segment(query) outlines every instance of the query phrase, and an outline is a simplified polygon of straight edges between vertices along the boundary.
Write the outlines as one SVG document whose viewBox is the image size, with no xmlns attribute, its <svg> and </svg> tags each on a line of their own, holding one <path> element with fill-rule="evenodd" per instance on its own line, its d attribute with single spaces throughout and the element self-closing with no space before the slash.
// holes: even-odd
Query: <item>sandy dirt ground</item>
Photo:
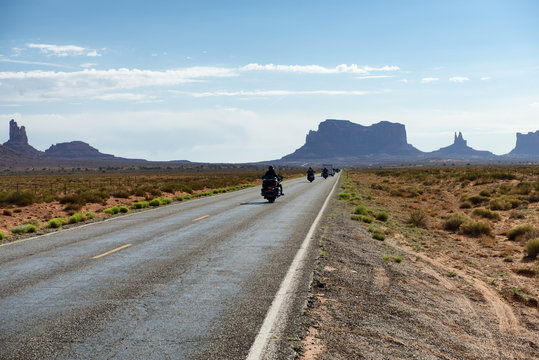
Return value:
<svg viewBox="0 0 539 360">
<path fill-rule="evenodd" d="M 387 191 L 371 185 L 382 181 L 374 175 L 360 175 L 351 191 L 359 200 L 335 200 L 323 230 L 319 258 L 314 272 L 311 296 L 306 312 L 302 339 L 297 358 L 305 360 L 324 359 L 539 359 L 539 315 L 537 301 L 539 297 L 538 260 L 526 258 L 523 243 L 507 240 L 507 230 L 522 223 L 537 225 L 538 214 L 537 203 L 527 204 L 518 210 L 526 214 L 524 219 L 511 219 L 508 212 L 501 212 L 501 219 L 491 222 L 492 235 L 472 237 L 442 229 L 442 220 L 447 214 L 460 211 L 471 213 L 472 209 L 458 209 L 463 193 L 479 192 L 481 187 L 445 187 L 443 192 L 426 192 L 416 197 L 388 196 Z M 375 212 L 384 210 L 390 217 L 385 221 L 374 220 L 369 224 L 351 219 L 351 212 L 359 202 Z M 419 228 L 408 225 L 405 218 L 411 209 L 420 209 L 428 214 L 425 227 Z M 386 236 L 385 241 L 374 240 L 372 234 L 372 228 L 381 229 Z"/>
</svg>

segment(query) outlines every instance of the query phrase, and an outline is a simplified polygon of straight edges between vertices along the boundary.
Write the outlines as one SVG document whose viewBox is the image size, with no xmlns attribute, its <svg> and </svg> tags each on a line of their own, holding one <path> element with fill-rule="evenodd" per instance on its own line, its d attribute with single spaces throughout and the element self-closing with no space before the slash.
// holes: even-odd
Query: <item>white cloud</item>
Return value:
<svg viewBox="0 0 539 360">
<path fill-rule="evenodd" d="M 231 69 L 212 67 L 192 67 L 183 69 L 161 71 L 130 69 L 114 69 L 104 70 L 86 69 L 81 71 L 67 72 L 45 71 L 11 72 L 0 72 L 0 79 L 2 83 L 0 90 L 0 98 L 4 101 L 45 101 L 75 98 L 94 98 L 104 93 L 122 89 L 130 89 L 154 86 L 170 86 L 199 81 L 204 78 L 226 77 L 237 76 L 237 72 Z"/>
<path fill-rule="evenodd" d="M 359 79 L 373 79 L 388 78 L 392 78 L 395 76 L 391 75 L 365 75 L 367 76 L 361 76 L 356 78 Z"/>
<path fill-rule="evenodd" d="M 62 68 L 70 68 L 70 66 L 63 65 L 59 64 L 43 62 L 30 61 L 22 60 L 18 60 L 5 58 L 1 58 L 0 61 L 3 62 L 13 63 L 31 65 L 35 65 L 46 66 Z"/>
<path fill-rule="evenodd" d="M 151 101 L 157 98 L 154 96 L 148 96 L 143 94 L 125 93 L 112 93 L 108 94 L 97 95 L 91 98 L 95 99 L 107 101 Z"/>
<path fill-rule="evenodd" d="M 439 78 L 431 77 L 425 77 L 427 78 L 422 78 L 421 81 L 423 83 L 427 83 L 434 82 L 439 80 Z"/>
<path fill-rule="evenodd" d="M 487 81 L 491 79 L 491 77 L 481 77 L 480 80 L 485 81 Z"/>
<path fill-rule="evenodd" d="M 404 78 L 398 81 L 405 83 L 408 83 L 408 79 Z"/>
<path fill-rule="evenodd" d="M 268 71 L 291 72 L 303 73 L 320 74 L 334 74 L 343 73 L 366 74 L 377 71 L 399 71 L 399 66 L 389 66 L 387 65 L 379 68 L 367 66 L 359 67 L 355 64 L 348 65 L 344 64 L 339 65 L 334 68 L 329 68 L 318 65 L 282 65 L 268 64 L 264 65 L 253 63 L 240 67 L 240 71 Z"/>
<path fill-rule="evenodd" d="M 80 65 L 81 67 L 86 68 L 90 68 L 95 66 L 96 65 L 98 64 L 96 63 L 84 63 Z"/>
<path fill-rule="evenodd" d="M 461 76 L 450 77 L 449 80 L 451 82 L 462 83 L 466 81 L 469 81 L 469 78 Z"/>
<path fill-rule="evenodd" d="M 314 90 L 302 91 L 280 90 L 256 90 L 254 91 L 218 91 L 212 92 L 190 93 L 188 94 L 194 97 L 202 97 L 225 96 L 233 97 L 236 96 L 280 96 L 303 95 L 349 95 L 356 96 L 369 94 L 365 91 L 355 91 L 333 90 Z"/>
<path fill-rule="evenodd" d="M 91 57 L 102 56 L 94 49 L 90 49 L 83 47 L 75 45 L 61 45 L 43 44 L 39 44 L 29 43 L 26 47 L 33 49 L 37 49 L 43 54 L 50 56 L 66 57 L 67 56 L 87 56 Z"/>
</svg>

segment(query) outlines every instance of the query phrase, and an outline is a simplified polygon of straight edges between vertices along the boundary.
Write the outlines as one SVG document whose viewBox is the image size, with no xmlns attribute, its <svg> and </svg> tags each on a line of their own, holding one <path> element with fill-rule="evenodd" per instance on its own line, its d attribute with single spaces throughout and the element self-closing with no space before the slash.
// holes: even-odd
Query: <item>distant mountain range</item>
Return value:
<svg viewBox="0 0 539 360">
<path fill-rule="evenodd" d="M 493 161 L 539 161 L 539 131 L 526 134 L 517 133 L 517 139 L 516 146 L 509 154 L 498 156 L 488 151 L 478 151 L 468 146 L 461 133 L 455 134 L 454 143 L 451 145 L 432 152 L 422 152 L 407 142 L 406 130 L 403 124 L 384 121 L 368 126 L 364 126 L 345 120 L 328 119 L 320 123 L 317 131 L 311 131 L 307 134 L 305 144 L 294 152 L 281 158 L 278 162 L 284 164 L 312 164 L 331 163 L 343 166 L 383 163 L 393 163 L 405 161 L 427 161 L 431 162 L 460 161 L 486 162 Z"/>
<path fill-rule="evenodd" d="M 317 131 L 308 131 L 305 144 L 292 153 L 277 160 L 264 162 L 295 166 L 299 166 L 307 164 L 316 165 L 331 163 L 342 167 L 375 164 L 407 162 L 425 162 L 432 163 L 452 161 L 491 162 L 531 162 L 539 161 L 539 130 L 528 134 L 516 133 L 516 147 L 508 154 L 498 156 L 488 151 L 478 151 L 468 146 L 461 133 L 455 134 L 453 144 L 432 152 L 422 152 L 407 142 L 406 130 L 404 124 L 383 121 L 368 127 L 345 120 L 328 119 L 320 123 Z M 97 149 L 82 141 L 76 141 L 54 144 L 43 152 L 29 145 L 25 127 L 20 126 L 12 119 L 9 123 L 9 140 L 0 146 L 0 167 L 55 166 L 94 166 L 102 164 L 125 165 L 147 163 L 145 159 L 128 159 L 102 153 Z M 191 162 L 184 160 L 165 162 L 152 162 L 152 164 L 185 164 Z"/>
</svg>

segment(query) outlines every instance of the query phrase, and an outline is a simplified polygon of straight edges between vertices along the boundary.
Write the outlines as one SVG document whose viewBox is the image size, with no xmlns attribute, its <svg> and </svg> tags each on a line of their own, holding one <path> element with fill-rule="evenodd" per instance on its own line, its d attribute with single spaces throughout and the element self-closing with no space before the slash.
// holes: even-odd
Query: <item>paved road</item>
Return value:
<svg viewBox="0 0 539 360">
<path fill-rule="evenodd" d="M 260 197 L 258 187 L 213 197 L 169 205 L 165 207 L 136 213 L 0 247 L 0 359 L 35 359 L 238 359 L 245 358 L 289 266 L 337 177 L 324 180 L 319 177 L 311 184 L 304 178 L 284 182 L 285 195 L 270 205 Z"/>
</svg>

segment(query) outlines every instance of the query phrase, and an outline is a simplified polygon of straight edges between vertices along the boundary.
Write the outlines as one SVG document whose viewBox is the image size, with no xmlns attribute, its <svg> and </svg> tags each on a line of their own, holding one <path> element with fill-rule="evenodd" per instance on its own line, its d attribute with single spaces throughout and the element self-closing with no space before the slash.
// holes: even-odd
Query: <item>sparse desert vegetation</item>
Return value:
<svg viewBox="0 0 539 360">
<path fill-rule="evenodd" d="M 361 222 L 363 218 L 368 218 L 372 225 L 364 225 L 376 239 L 388 241 L 417 253 L 451 264 L 451 271 L 463 270 L 495 287 L 500 294 L 515 294 L 506 289 L 519 287 L 529 300 L 521 302 L 535 308 L 539 297 L 539 288 L 536 276 L 539 271 L 537 257 L 539 246 L 539 168 L 532 166 L 467 166 L 457 167 L 412 168 L 345 171 L 338 199 L 349 203 L 352 218 Z M 525 273 L 517 268 L 531 269 Z M 352 202 L 352 197 L 362 200 Z"/>
<path fill-rule="evenodd" d="M 0 230 L 6 235 L 0 240 L 10 241 L 18 236 L 43 229 L 53 229 L 94 219 L 146 208 L 167 205 L 174 201 L 184 201 L 196 198 L 211 196 L 258 185 L 265 168 L 213 169 L 198 166 L 185 172 L 173 169 L 149 168 L 139 172 L 126 169 L 105 168 L 92 171 L 85 169 L 57 170 L 26 171 L 16 174 L 4 171 L 0 178 Z M 304 174 L 304 170 L 280 169 L 285 179 Z M 32 227 L 24 223 L 33 219 Z"/>
</svg>

